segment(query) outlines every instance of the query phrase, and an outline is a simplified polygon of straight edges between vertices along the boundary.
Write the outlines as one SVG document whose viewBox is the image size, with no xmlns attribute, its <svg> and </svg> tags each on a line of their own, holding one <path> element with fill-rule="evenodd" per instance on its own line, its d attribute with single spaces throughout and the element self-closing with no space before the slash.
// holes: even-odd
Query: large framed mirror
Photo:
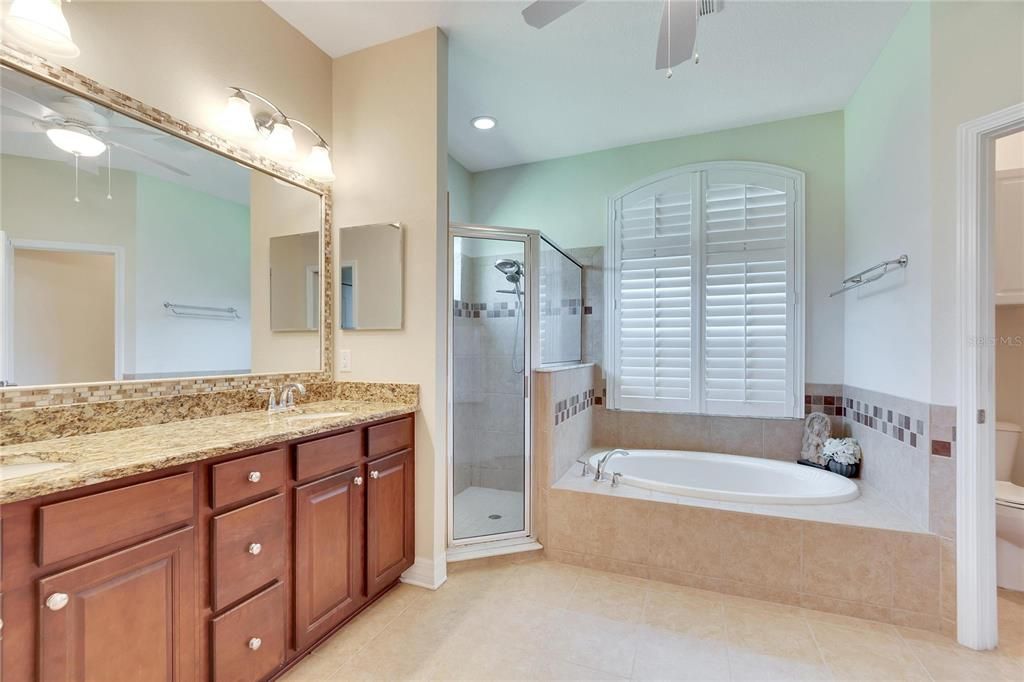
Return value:
<svg viewBox="0 0 1024 682">
<path fill-rule="evenodd" d="M 308 381 L 330 378 L 331 307 L 330 198 L 327 187 L 68 71 L 16 59 L 19 54 L 4 46 L 0 58 L 0 380 L 6 394 L 49 386 L 138 381 L 158 382 L 227 376 L 226 387 L 245 386 L 245 378 L 301 377 Z"/>
</svg>

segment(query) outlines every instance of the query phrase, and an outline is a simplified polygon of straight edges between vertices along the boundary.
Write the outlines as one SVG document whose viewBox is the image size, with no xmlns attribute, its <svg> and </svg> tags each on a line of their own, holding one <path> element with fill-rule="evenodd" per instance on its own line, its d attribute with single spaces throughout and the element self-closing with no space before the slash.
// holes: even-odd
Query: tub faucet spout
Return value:
<svg viewBox="0 0 1024 682">
<path fill-rule="evenodd" d="M 614 456 L 617 455 L 627 456 L 631 453 L 624 449 L 614 449 L 605 454 L 598 462 L 594 479 L 595 483 L 601 481 L 608 461 Z"/>
</svg>

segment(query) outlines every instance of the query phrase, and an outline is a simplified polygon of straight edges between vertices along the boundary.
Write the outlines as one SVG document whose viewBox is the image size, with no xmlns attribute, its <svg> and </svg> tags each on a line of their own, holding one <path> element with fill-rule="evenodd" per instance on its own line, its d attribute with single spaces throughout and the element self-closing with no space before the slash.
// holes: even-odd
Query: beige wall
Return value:
<svg viewBox="0 0 1024 682">
<path fill-rule="evenodd" d="M 43 385 L 108 380 L 114 376 L 115 344 L 115 262 L 112 254 L 71 253 L 16 249 L 14 253 L 13 342 L 13 381 L 20 385 Z"/>
<path fill-rule="evenodd" d="M 319 230 L 321 219 L 321 202 L 319 196 L 291 185 L 282 184 L 269 176 L 254 172 L 251 176 L 250 194 L 251 240 L 252 360 L 252 371 L 256 373 L 281 371 L 282 367 L 290 371 L 316 371 L 321 367 L 319 331 L 275 332 L 271 330 L 270 311 L 271 307 L 270 278 L 270 238 L 279 236 L 306 233 Z M 304 306 L 299 314 L 304 322 L 305 311 Z M 303 288 L 300 300 L 305 300 L 305 292 Z"/>
<path fill-rule="evenodd" d="M 431 29 L 339 58 L 334 63 L 334 145 L 337 179 L 334 186 L 335 226 L 341 226 L 400 221 L 404 227 L 406 315 L 400 331 L 342 331 L 336 337 L 336 351 L 351 350 L 352 372 L 338 374 L 339 379 L 412 382 L 420 385 L 421 410 L 416 421 L 416 567 L 410 570 L 421 580 L 435 582 L 443 578 L 445 541 L 445 294 L 446 251 L 445 194 L 447 183 L 447 39 L 440 30 Z"/>
</svg>

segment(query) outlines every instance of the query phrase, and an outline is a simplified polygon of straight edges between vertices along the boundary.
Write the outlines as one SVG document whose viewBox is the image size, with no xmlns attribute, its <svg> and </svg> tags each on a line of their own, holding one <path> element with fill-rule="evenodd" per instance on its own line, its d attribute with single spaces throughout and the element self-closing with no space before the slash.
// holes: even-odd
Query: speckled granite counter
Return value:
<svg viewBox="0 0 1024 682">
<path fill-rule="evenodd" d="M 0 447 L 0 472 L 8 465 L 55 465 L 45 470 L 11 478 L 0 478 L 0 503 L 8 503 L 138 474 L 378 420 L 414 413 L 418 407 L 414 404 L 330 400 L 305 404 L 289 412 L 271 414 L 261 411 L 247 412 L 19 444 Z"/>
</svg>

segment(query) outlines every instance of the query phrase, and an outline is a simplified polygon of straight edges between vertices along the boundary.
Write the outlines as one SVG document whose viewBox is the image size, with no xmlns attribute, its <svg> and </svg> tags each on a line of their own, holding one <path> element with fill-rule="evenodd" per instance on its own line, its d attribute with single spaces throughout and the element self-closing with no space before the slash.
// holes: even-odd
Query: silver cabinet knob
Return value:
<svg viewBox="0 0 1024 682">
<path fill-rule="evenodd" d="M 252 637 L 248 642 L 248 648 L 254 651 L 258 650 L 262 644 L 262 640 L 257 637 Z"/>
<path fill-rule="evenodd" d="M 257 483 L 261 480 L 262 476 L 261 477 L 261 472 L 257 471 L 253 471 L 248 474 L 247 478 L 249 482 L 253 483 Z"/>
<path fill-rule="evenodd" d="M 364 480 L 362 476 L 358 476 L 353 479 L 353 481 L 354 485 L 359 486 L 363 485 Z"/>
<path fill-rule="evenodd" d="M 64 593 L 57 592 L 52 594 L 46 599 L 45 604 L 51 611 L 58 611 L 64 608 L 69 602 L 69 596 Z"/>
<path fill-rule="evenodd" d="M 260 543 L 251 543 L 248 547 L 248 553 L 255 556 L 260 554 L 262 550 L 262 547 Z"/>
<path fill-rule="evenodd" d="M 378 479 L 380 475 L 379 471 L 375 470 L 374 470 L 370 472 L 370 477 L 373 479 Z"/>
</svg>

